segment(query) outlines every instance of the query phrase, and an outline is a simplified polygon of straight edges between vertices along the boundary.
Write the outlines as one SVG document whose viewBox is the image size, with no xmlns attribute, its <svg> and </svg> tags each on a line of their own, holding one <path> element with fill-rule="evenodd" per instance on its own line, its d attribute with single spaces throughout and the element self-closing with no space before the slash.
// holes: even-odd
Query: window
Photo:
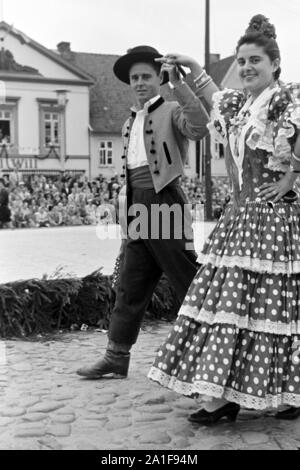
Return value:
<svg viewBox="0 0 300 470">
<path fill-rule="evenodd" d="M 44 139 L 44 144 L 47 148 L 50 144 L 54 145 L 58 146 L 59 144 L 59 114 L 57 113 L 45 112 L 44 115 L 43 125 L 44 127 L 44 131 L 43 135 Z"/>
<path fill-rule="evenodd" d="M 113 163 L 113 146 L 112 141 L 100 141 L 99 148 L 99 166 L 111 166 Z"/>
<path fill-rule="evenodd" d="M 6 97 L 5 104 L 1 104 L 0 115 L 0 143 L 10 144 L 10 148 L 14 148 L 14 152 L 18 152 L 18 132 L 17 134 L 18 126 L 18 121 L 17 123 L 18 115 L 18 104 L 19 98 Z"/>
<path fill-rule="evenodd" d="M 2 105 L 0 112 L 0 143 L 10 144 L 13 145 L 17 145 L 17 133 L 16 135 L 17 127 L 17 102 L 16 104 L 17 99 L 11 98 L 7 98 L 6 104 Z M 12 103 L 9 102 L 12 101 Z"/>
<path fill-rule="evenodd" d="M 0 111 L 0 142 L 6 143 L 10 143 L 11 142 L 12 128 L 12 116 L 11 111 L 7 111 L 4 110 Z"/>
<path fill-rule="evenodd" d="M 48 155 L 51 147 L 54 146 L 57 156 L 60 152 L 60 148 L 63 144 L 65 140 L 65 111 L 58 108 L 56 100 L 37 98 L 39 105 L 39 119 L 40 139 L 39 137 L 40 145 L 40 153 L 43 155 Z"/>
</svg>

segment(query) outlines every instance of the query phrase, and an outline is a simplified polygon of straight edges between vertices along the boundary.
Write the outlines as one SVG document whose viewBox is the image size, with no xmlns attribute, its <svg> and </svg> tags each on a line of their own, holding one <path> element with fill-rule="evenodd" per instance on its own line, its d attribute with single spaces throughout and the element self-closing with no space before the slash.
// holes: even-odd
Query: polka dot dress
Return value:
<svg viewBox="0 0 300 470">
<path fill-rule="evenodd" d="M 257 198 L 257 188 L 264 183 L 279 180 L 281 174 L 268 169 L 268 153 L 259 149 L 254 151 L 246 148 L 244 163 L 244 183 L 241 190 L 237 189 L 236 177 L 229 149 L 226 156 L 228 172 L 234 187 L 232 202 L 226 209 L 204 246 L 198 260 L 201 266 L 190 287 L 171 332 L 159 350 L 148 377 L 168 388 L 186 396 L 223 398 L 251 409 L 277 408 L 282 405 L 300 407 L 300 204 L 279 202 L 274 205 Z"/>
</svg>

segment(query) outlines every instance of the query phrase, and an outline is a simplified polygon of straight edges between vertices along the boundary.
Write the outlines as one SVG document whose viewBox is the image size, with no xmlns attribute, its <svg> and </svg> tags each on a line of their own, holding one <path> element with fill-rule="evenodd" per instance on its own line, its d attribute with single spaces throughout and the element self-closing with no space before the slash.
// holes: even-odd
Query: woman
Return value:
<svg viewBox="0 0 300 470">
<path fill-rule="evenodd" d="M 278 82 L 280 74 L 280 55 L 274 28 L 263 15 L 257 15 L 251 21 L 246 33 L 239 41 L 236 52 L 239 75 L 244 91 L 226 90 L 215 93 L 217 87 L 196 62 L 186 56 L 166 55 L 161 61 L 190 67 L 198 90 L 212 109 L 212 120 L 209 126 L 212 137 L 226 146 L 226 167 L 234 188 L 231 200 L 204 246 L 199 259 L 201 266 L 188 292 L 175 325 L 161 348 L 148 377 L 186 396 L 201 397 L 203 405 L 200 410 L 189 417 L 190 421 L 205 424 L 215 423 L 225 416 L 234 422 L 241 407 L 260 410 L 288 405 L 288 409 L 277 414 L 278 418 L 293 419 L 300 415 L 300 379 L 297 348 L 300 344 L 300 203 L 292 201 L 298 196 L 292 190 L 300 168 L 300 86 L 296 84 L 283 85 Z"/>
</svg>

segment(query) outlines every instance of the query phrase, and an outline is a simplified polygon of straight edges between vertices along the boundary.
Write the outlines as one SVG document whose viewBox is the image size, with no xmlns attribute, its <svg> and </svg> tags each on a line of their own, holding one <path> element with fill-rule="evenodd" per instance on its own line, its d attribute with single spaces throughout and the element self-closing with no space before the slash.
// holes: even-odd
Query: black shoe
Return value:
<svg viewBox="0 0 300 470">
<path fill-rule="evenodd" d="M 211 425 L 217 423 L 222 417 L 227 417 L 229 421 L 235 422 L 238 414 L 240 410 L 240 405 L 233 403 L 229 403 L 218 409 L 213 412 L 209 412 L 203 409 L 202 409 L 195 413 L 190 415 L 187 419 L 191 422 L 205 425 Z"/>
<path fill-rule="evenodd" d="M 276 419 L 291 420 L 298 419 L 296 418 L 300 417 L 300 408 L 292 407 L 277 413 L 275 416 Z"/>
<path fill-rule="evenodd" d="M 114 378 L 122 379 L 127 377 L 128 371 L 129 366 L 130 354 L 123 354 L 117 353 L 113 351 L 107 350 L 105 356 L 95 364 L 89 367 L 83 367 L 77 370 L 77 374 L 88 379 L 99 379 L 105 376 L 110 375 Z"/>
</svg>

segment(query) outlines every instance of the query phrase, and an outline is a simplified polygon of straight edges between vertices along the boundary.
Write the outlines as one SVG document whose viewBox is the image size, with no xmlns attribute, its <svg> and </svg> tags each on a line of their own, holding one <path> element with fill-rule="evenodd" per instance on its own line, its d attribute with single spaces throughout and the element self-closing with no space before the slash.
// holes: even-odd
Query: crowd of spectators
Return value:
<svg viewBox="0 0 300 470">
<path fill-rule="evenodd" d="M 90 181 L 83 175 L 75 176 L 66 171 L 62 176 L 31 175 L 31 176 L 13 174 L 3 177 L 5 190 L 8 194 L 8 205 L 10 212 L 10 221 L 1 226 L 13 228 L 65 226 L 69 225 L 96 225 L 100 223 L 109 223 L 117 221 L 118 209 L 118 195 L 122 185 L 121 179 L 116 176 L 109 179 L 105 178 L 101 175 Z M 226 201 L 226 198 L 230 192 L 230 188 L 226 178 L 212 178 L 212 196 L 214 217 L 218 219 Z M 205 190 L 204 183 L 197 178 L 192 178 L 183 177 L 181 184 L 190 202 L 194 204 L 205 203 Z"/>
<path fill-rule="evenodd" d="M 111 206 L 117 208 L 118 194 L 121 187 L 118 177 L 114 177 L 108 180 L 100 175 L 90 182 L 86 176 L 73 176 L 67 172 L 61 177 L 38 175 L 27 176 L 13 175 L 3 177 L 9 197 L 10 223 L 5 225 L 12 228 L 61 226 L 70 225 L 95 225 L 100 221 L 111 222 L 114 215 Z"/>
<path fill-rule="evenodd" d="M 219 219 L 225 205 L 229 202 L 231 190 L 229 180 L 227 177 L 213 177 L 211 181 L 212 197 L 212 203 L 213 215 L 214 219 Z M 185 193 L 188 199 L 193 205 L 200 204 L 205 204 L 205 183 L 197 177 L 193 178 L 184 177 L 182 180 L 182 186 Z"/>
</svg>

